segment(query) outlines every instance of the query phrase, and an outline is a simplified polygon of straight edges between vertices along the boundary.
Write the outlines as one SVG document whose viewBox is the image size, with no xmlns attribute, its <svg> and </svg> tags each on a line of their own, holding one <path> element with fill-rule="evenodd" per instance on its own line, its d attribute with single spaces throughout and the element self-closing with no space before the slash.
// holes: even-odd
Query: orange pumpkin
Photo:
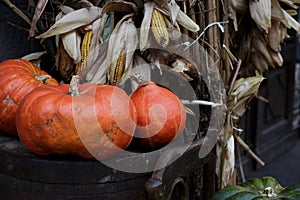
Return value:
<svg viewBox="0 0 300 200">
<path fill-rule="evenodd" d="M 46 84 L 53 85 L 58 85 L 58 82 L 45 72 L 41 70 L 36 66 L 30 62 L 25 60 L 19 59 L 10 59 L 12 60 L 7 60 L 0 63 L 0 130 L 13 134 L 17 134 L 16 130 L 15 119 L 16 110 L 20 101 L 22 100 L 24 96 L 36 88 Z"/>
<path fill-rule="evenodd" d="M 132 139 L 136 124 L 136 114 L 134 106 L 129 97 L 124 91 L 114 86 L 91 84 L 83 84 L 78 87 L 78 94 L 70 94 L 68 91 L 69 85 L 63 84 L 59 86 L 43 86 L 33 91 L 25 97 L 19 105 L 16 117 L 18 134 L 24 145 L 32 152 L 41 155 L 48 155 L 53 154 L 66 155 L 70 154 L 85 158 L 107 159 L 115 155 L 128 146 Z"/>
<path fill-rule="evenodd" d="M 159 86 L 152 82 L 149 83 L 140 87 L 131 94 L 131 99 L 136 107 L 137 113 L 137 126 L 134 140 L 140 145 L 145 148 L 150 149 L 154 149 L 162 147 L 168 143 L 177 136 L 183 132 L 185 125 L 186 118 L 186 114 L 185 109 L 180 100 L 176 95 L 167 89 Z"/>
</svg>

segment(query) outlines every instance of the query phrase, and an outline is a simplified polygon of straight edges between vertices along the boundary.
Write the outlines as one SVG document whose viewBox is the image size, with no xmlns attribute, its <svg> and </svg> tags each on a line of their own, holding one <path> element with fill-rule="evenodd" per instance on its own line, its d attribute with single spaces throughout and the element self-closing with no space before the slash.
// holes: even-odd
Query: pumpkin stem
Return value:
<svg viewBox="0 0 300 200">
<path fill-rule="evenodd" d="M 273 198 L 277 196 L 276 193 L 275 193 L 273 188 L 271 187 L 266 187 L 263 192 L 263 194 L 269 198 Z"/>
<path fill-rule="evenodd" d="M 79 75 L 73 75 L 69 86 L 69 90 L 68 94 L 72 96 L 79 96 L 79 91 L 78 87 L 79 83 L 80 80 Z"/>
<path fill-rule="evenodd" d="M 44 84 L 46 84 L 46 80 L 52 77 L 49 75 L 36 75 L 35 78 L 37 80 Z"/>
<path fill-rule="evenodd" d="M 139 73 L 134 73 L 136 74 L 131 75 L 131 79 L 136 82 L 139 86 L 141 86 L 149 84 L 150 81 L 144 76 L 143 75 Z"/>
</svg>

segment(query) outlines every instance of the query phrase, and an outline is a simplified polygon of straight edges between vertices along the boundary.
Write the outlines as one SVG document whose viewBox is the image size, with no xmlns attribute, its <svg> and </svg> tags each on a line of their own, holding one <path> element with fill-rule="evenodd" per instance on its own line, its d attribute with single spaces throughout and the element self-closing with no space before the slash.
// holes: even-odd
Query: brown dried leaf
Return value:
<svg viewBox="0 0 300 200">
<path fill-rule="evenodd" d="M 271 0 L 249 0 L 249 4 L 250 12 L 252 19 L 256 22 L 257 26 L 263 30 L 267 33 L 269 32 L 269 28 L 271 27 Z"/>
<path fill-rule="evenodd" d="M 261 53 L 257 51 L 252 51 L 250 57 L 250 61 L 253 65 L 260 73 L 261 74 L 267 70 L 268 70 L 269 63 L 268 65 L 268 63 Z"/>
<path fill-rule="evenodd" d="M 285 20 L 282 10 L 282 9 L 278 1 L 279 0 L 271 0 L 271 14 L 272 20 L 275 20 L 280 21 Z"/>
<path fill-rule="evenodd" d="M 244 113 L 246 110 L 248 104 L 252 99 L 253 97 L 257 96 L 257 94 L 259 87 L 261 83 L 265 78 L 260 75 L 255 76 L 246 78 L 241 78 L 239 79 L 234 83 L 233 90 L 229 98 L 228 97 L 227 108 L 231 111 L 232 111 L 235 116 L 241 117 Z"/>
<path fill-rule="evenodd" d="M 290 0 L 278 0 L 284 3 L 292 8 L 296 9 L 299 7 L 294 4 L 294 1 Z"/>
<path fill-rule="evenodd" d="M 281 30 L 280 32 L 281 25 L 280 27 L 281 22 L 279 21 L 272 20 L 272 27 L 271 27 L 269 32 L 267 36 L 268 37 L 268 41 L 269 47 L 273 50 L 277 52 L 281 51 Z"/>
</svg>

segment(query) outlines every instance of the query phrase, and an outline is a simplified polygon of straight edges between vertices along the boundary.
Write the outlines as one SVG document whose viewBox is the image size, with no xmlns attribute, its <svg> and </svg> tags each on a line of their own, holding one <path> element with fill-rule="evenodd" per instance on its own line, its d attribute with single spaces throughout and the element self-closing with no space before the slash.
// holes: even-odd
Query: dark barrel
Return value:
<svg viewBox="0 0 300 200">
<path fill-rule="evenodd" d="M 0 199 L 58 199 L 115 199 L 146 199 L 146 193 L 143 186 L 151 174 L 143 174 L 125 173 L 113 170 L 97 161 L 77 160 L 73 159 L 65 160 L 54 158 L 49 159 L 38 157 L 27 151 L 18 138 L 7 136 L 1 133 L 0 138 Z"/>
<path fill-rule="evenodd" d="M 108 199 L 134 200 L 153 199 L 180 199 L 184 200 L 195 199 L 209 199 L 215 190 L 214 184 L 215 156 L 213 152 L 201 160 L 198 158 L 199 144 L 192 148 L 176 161 L 164 169 L 151 173 L 127 173 L 118 171 L 104 165 L 98 161 L 82 160 L 74 158 L 50 157 L 39 157 L 29 152 L 17 137 L 9 136 L 0 132 L 0 199 L 7 200 L 36 200 L 48 200 L 53 199 L 57 200 L 70 199 L 99 199 L 103 200 Z"/>
</svg>

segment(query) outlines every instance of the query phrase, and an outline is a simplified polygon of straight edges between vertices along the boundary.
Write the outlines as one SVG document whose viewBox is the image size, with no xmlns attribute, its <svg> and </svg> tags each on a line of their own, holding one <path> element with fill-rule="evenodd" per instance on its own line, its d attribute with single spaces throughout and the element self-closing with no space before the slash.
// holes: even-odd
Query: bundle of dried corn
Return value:
<svg viewBox="0 0 300 200">
<path fill-rule="evenodd" d="M 287 29 L 292 28 L 299 32 L 300 32 L 300 26 L 296 20 L 291 16 L 297 14 L 297 7 L 295 4 L 299 3 L 298 1 L 274 0 L 230 0 L 230 6 L 231 16 L 234 22 L 234 27 L 237 32 L 233 34 L 231 49 L 235 55 L 243 61 L 240 73 L 243 77 L 251 76 L 254 75 L 256 70 L 261 74 L 267 70 L 269 66 L 275 68 L 283 65 L 283 59 L 280 52 L 281 50 L 281 45 L 285 38 L 288 37 Z"/>
<path fill-rule="evenodd" d="M 190 84 L 196 93 L 197 99 L 210 100 L 210 96 L 207 87 L 218 90 L 219 95 L 227 97 L 227 103 L 226 121 L 219 137 L 217 156 L 217 171 L 220 188 L 235 182 L 230 182 L 233 176 L 234 162 L 234 138 L 247 149 L 247 145 L 244 144 L 234 130 L 238 120 L 246 110 L 248 104 L 256 95 L 260 84 L 263 79 L 262 74 L 269 66 L 274 67 L 282 66 L 283 59 L 280 53 L 283 40 L 288 36 L 287 29 L 293 28 L 300 33 L 300 25 L 292 17 L 296 12 L 298 0 L 212 0 L 208 1 L 202 0 L 177 1 L 173 0 L 152 0 L 146 1 L 138 0 L 132 1 L 70 0 L 50 1 L 59 8 L 57 13 L 53 14 L 55 21 L 51 26 L 47 27 L 47 31 L 36 37 L 43 40 L 55 35 L 56 41 L 56 66 L 64 81 L 68 81 L 73 74 L 79 74 L 82 81 L 94 83 L 110 84 L 120 86 L 129 80 L 130 74 L 138 72 L 150 79 L 155 79 L 152 72 L 156 70 L 160 74 L 168 72 L 174 77 L 181 76 Z M 39 0 L 31 24 L 30 37 L 38 33 L 36 25 L 48 2 L 47 0 Z M 204 128 L 200 126 L 200 131 L 206 132 L 210 118 L 210 108 L 205 107 L 200 114 L 200 124 L 207 124 Z M 216 76 L 206 77 L 207 83 L 203 83 L 201 71 L 212 72 L 214 68 L 219 69 Z M 226 93 L 220 88 L 213 85 L 220 73 L 226 89 Z M 225 104 L 220 96 L 220 102 L 208 102 L 212 105 Z M 193 118 L 193 112 L 187 108 L 187 114 Z M 227 54 L 222 54 L 221 50 L 222 44 Z M 30 21 L 18 11 L 16 12 L 27 21 Z M 228 24 L 229 17 L 233 21 L 232 25 Z M 166 85 L 173 85 L 168 78 Z M 202 53 L 201 45 L 205 48 Z M 233 27 L 231 34 L 229 28 Z"/>
</svg>

